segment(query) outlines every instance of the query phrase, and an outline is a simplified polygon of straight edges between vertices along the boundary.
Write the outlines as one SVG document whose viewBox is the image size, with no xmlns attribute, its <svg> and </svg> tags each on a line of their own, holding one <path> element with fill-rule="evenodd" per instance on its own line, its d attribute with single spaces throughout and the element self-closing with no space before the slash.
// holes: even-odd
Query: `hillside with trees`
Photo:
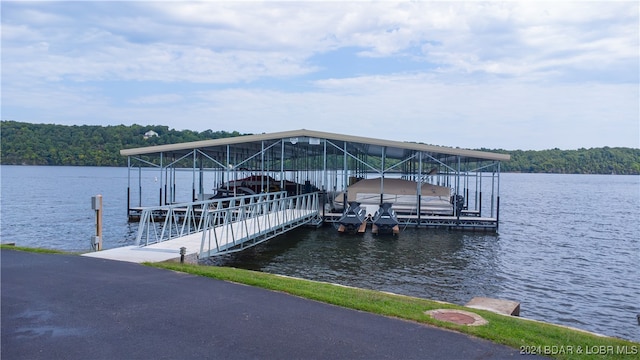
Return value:
<svg viewBox="0 0 640 360">
<path fill-rule="evenodd" d="M 237 132 L 214 131 L 210 130 L 199 132 L 186 130 L 180 131 L 163 126 L 120 125 L 116 126 L 70 126 L 46 124 L 35 124 L 11 121 L 2 121 L 0 129 L 1 149 L 0 164 L 29 165 L 107 166 L 127 166 L 127 159 L 119 154 L 121 149 L 231 137 L 243 135 Z M 147 132 L 152 135 L 146 137 Z"/>
<path fill-rule="evenodd" d="M 509 151 L 484 149 L 484 151 L 493 151 L 511 155 L 511 160 L 501 164 L 501 170 L 505 172 L 540 173 L 581 174 L 640 174 L 640 149 L 611 147 L 570 150 L 555 149 L 538 151 L 525 151 L 521 150 Z"/>
<path fill-rule="evenodd" d="M 47 124 L 36 124 L 12 121 L 1 121 L 0 126 L 0 163 L 18 165 L 60 165 L 83 166 L 126 166 L 126 158 L 118 153 L 121 149 L 222 138 L 244 135 L 237 132 L 214 131 L 208 130 L 201 132 L 187 130 L 179 131 L 163 126 L 122 125 L 114 126 L 70 126 Z M 603 147 L 586 149 L 570 150 L 555 149 L 538 151 L 528 150 L 504 150 L 478 149 L 484 151 L 511 154 L 511 161 L 502 163 L 501 168 L 504 172 L 582 174 L 640 174 L 640 149 Z"/>
</svg>

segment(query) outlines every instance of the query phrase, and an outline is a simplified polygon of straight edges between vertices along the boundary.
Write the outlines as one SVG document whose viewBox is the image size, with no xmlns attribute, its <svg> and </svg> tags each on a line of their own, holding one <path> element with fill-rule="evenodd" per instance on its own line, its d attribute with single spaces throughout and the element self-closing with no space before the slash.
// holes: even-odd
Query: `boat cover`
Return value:
<svg viewBox="0 0 640 360">
<path fill-rule="evenodd" d="M 417 192 L 418 186 L 416 182 L 402 179 L 385 178 L 383 183 L 381 178 L 361 180 L 347 188 L 347 202 L 357 201 L 372 215 L 377 210 L 379 203 L 391 203 L 396 212 L 401 213 L 417 213 Z M 420 187 L 422 196 L 421 201 L 421 214 L 428 214 L 449 215 L 453 214 L 453 206 L 451 203 L 451 188 L 427 183 L 423 183 Z M 334 201 L 337 206 L 342 206 L 343 198 L 343 194 L 339 194 Z M 380 198 L 381 186 L 383 186 L 383 199 Z"/>
</svg>

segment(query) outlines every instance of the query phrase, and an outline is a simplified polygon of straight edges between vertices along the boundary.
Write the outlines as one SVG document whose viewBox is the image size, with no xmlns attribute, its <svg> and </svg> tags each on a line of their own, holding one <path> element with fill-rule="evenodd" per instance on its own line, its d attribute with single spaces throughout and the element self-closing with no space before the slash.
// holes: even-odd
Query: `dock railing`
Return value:
<svg viewBox="0 0 640 360">
<path fill-rule="evenodd" d="M 145 246 L 201 232 L 203 233 L 203 249 L 204 247 L 204 238 L 211 229 L 216 227 L 223 232 L 225 237 L 230 239 L 229 244 L 222 244 L 220 239 L 216 237 L 216 243 L 229 247 L 237 246 L 241 240 L 247 242 L 247 236 L 255 236 L 261 238 L 274 227 L 291 226 L 301 221 L 308 222 L 312 219 L 319 219 L 318 204 L 318 193 L 312 193 L 289 197 L 286 192 L 274 192 L 226 198 L 214 199 L 160 206 L 148 207 L 142 209 L 136 241 L 136 246 Z"/>
<path fill-rule="evenodd" d="M 229 198 L 220 198 L 184 203 L 178 203 L 169 205 L 146 207 L 142 209 L 136 240 L 136 245 L 140 246 L 144 246 L 165 241 L 195 233 L 202 231 L 203 219 L 204 221 L 203 213 L 209 210 L 216 209 L 221 209 L 238 204 L 250 203 L 257 202 L 256 198 L 261 199 L 268 195 L 275 196 L 282 196 L 281 192 L 271 194 L 258 194 L 241 196 Z"/>
<path fill-rule="evenodd" d="M 250 198 L 223 209 L 211 209 L 206 212 L 203 228 L 200 256 L 205 257 L 239 251 L 258 244 L 294 228 L 311 222 L 316 225 L 322 222 L 319 210 L 319 201 L 317 192 L 288 197 L 284 191 L 273 195 Z"/>
</svg>

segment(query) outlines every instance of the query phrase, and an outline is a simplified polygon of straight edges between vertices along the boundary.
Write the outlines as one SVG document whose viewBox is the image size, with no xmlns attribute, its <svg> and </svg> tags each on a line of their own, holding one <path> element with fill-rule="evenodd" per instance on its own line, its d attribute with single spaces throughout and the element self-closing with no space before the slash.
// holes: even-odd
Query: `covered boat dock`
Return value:
<svg viewBox="0 0 640 360">
<path fill-rule="evenodd" d="M 130 222 L 139 219 L 145 208 L 158 207 L 157 217 L 163 217 L 162 206 L 221 198 L 232 198 L 253 194 L 283 192 L 293 196 L 317 192 L 319 196 L 318 210 L 324 223 L 337 224 L 349 204 L 355 200 L 365 209 L 370 219 L 378 207 L 389 202 L 397 215 L 400 226 L 429 227 L 468 230 L 497 231 L 499 224 L 500 190 L 500 162 L 509 160 L 509 155 L 417 143 L 377 139 L 301 129 L 267 134 L 260 134 L 121 150 L 121 154 L 128 157 L 127 209 Z"/>
</svg>

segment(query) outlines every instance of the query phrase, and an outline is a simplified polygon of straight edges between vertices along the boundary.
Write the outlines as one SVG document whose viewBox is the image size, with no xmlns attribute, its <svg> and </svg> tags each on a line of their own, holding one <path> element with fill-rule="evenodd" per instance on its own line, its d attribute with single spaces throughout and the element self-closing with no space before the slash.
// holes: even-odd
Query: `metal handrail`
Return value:
<svg viewBox="0 0 640 360">
<path fill-rule="evenodd" d="M 270 198 L 286 198 L 286 192 L 279 192 L 275 193 L 265 193 L 241 196 L 230 198 L 223 198 L 204 200 L 186 203 L 180 203 L 160 206 L 146 207 L 142 209 L 135 245 L 139 246 L 144 246 L 199 232 L 203 230 L 203 226 L 205 214 L 212 210 L 236 209 L 247 204 L 254 204 Z"/>
<path fill-rule="evenodd" d="M 319 209 L 318 192 L 288 197 L 286 193 L 268 198 L 262 197 L 248 199 L 234 206 L 218 209 L 209 209 L 204 217 L 203 231 L 200 252 L 201 256 L 209 256 L 238 251 L 258 244 L 293 228 L 309 222 L 311 220 L 319 217 Z"/>
</svg>

